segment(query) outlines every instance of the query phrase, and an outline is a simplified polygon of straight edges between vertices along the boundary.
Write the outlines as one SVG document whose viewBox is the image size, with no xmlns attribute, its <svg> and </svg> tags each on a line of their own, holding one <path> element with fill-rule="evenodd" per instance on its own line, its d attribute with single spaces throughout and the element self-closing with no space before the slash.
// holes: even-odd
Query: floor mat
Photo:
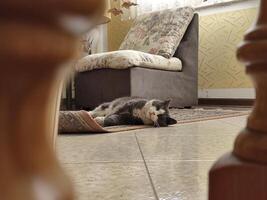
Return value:
<svg viewBox="0 0 267 200">
<path fill-rule="evenodd" d="M 144 126 L 146 125 L 136 126 L 129 125 L 123 126 L 104 127 L 99 126 L 89 114 L 88 112 L 81 110 L 83 111 L 61 111 L 59 116 L 59 132 L 62 133 L 101 133 L 116 132 L 133 130 L 147 128 L 151 128 L 151 126 Z M 245 109 L 238 110 L 234 109 L 209 108 L 195 108 L 193 109 L 170 109 L 171 116 L 177 120 L 177 125 L 182 124 L 209 120 L 247 115 L 249 114 L 250 110 L 249 108 Z"/>
</svg>

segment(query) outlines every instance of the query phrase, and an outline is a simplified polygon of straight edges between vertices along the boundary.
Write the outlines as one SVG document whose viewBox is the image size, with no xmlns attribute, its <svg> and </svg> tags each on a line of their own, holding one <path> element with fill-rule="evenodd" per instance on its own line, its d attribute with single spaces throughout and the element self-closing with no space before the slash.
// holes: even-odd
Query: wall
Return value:
<svg viewBox="0 0 267 200">
<path fill-rule="evenodd" d="M 132 24 L 132 20 L 125 21 L 121 21 L 121 17 L 119 16 L 113 16 L 112 14 L 112 18 L 111 21 L 108 25 L 108 47 L 109 51 L 113 51 L 118 49 L 121 43 L 128 32 Z M 116 1 L 112 1 L 112 3 L 111 7 L 117 6 L 119 5 L 119 1 L 115 2 Z"/>
<path fill-rule="evenodd" d="M 241 42 L 245 32 L 251 25 L 255 19 L 257 9 L 255 8 L 237 8 L 237 10 L 227 10 L 223 12 L 216 12 L 214 13 L 209 11 L 205 13 L 200 12 L 200 36 L 199 71 L 199 96 L 202 98 L 254 98 L 254 93 L 250 79 L 245 74 L 243 65 L 238 62 L 235 55 L 237 45 Z M 108 27 L 108 40 L 109 50 L 117 50 L 128 31 L 133 21 L 121 21 L 119 17 L 114 17 Z"/>
<path fill-rule="evenodd" d="M 243 37 L 244 32 L 250 27 L 256 14 L 256 9 L 247 9 L 243 10 L 204 16 L 200 17 L 200 32 L 199 73 L 199 88 L 248 88 L 252 86 L 250 81 L 245 74 L 243 65 L 237 61 L 235 53 L 237 45 L 239 44 Z"/>
</svg>

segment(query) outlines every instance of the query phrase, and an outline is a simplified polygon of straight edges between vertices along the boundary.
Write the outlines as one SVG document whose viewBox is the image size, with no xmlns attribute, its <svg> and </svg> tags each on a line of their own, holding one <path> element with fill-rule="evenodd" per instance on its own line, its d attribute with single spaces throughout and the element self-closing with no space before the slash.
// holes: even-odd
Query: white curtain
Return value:
<svg viewBox="0 0 267 200">
<path fill-rule="evenodd" d="M 146 13 L 149 12 L 154 11 L 171 8 L 180 7 L 189 5 L 194 7 L 199 6 L 202 2 L 204 0 L 137 0 L 137 5 L 138 3 L 137 9 L 137 13 L 140 14 Z"/>
<path fill-rule="evenodd" d="M 234 1 L 242 1 L 240 0 L 131 0 L 138 4 L 139 5 L 135 7 L 131 7 L 130 11 L 127 9 L 123 9 L 124 14 L 122 15 L 122 19 L 124 20 L 133 19 L 137 16 L 145 13 L 160 10 L 184 6 L 191 6 L 196 8 L 199 7 L 216 4 L 218 3 Z M 120 2 L 124 1 L 126 0 L 120 0 L 122 1 Z"/>
</svg>

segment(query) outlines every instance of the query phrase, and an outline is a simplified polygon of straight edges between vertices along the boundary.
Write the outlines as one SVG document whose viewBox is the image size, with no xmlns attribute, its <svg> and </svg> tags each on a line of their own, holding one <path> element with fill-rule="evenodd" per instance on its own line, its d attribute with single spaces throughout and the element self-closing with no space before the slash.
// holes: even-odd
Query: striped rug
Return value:
<svg viewBox="0 0 267 200">
<path fill-rule="evenodd" d="M 120 126 L 106 127 L 104 128 L 97 124 L 87 111 L 80 110 L 82 111 L 61 111 L 59 117 L 59 132 L 62 133 L 104 133 L 126 131 L 147 128 L 151 128 L 151 126 L 143 126 L 145 125 L 137 126 Z M 199 108 L 193 109 L 170 109 L 171 116 L 177 120 L 176 126 L 180 124 L 197 122 L 202 121 L 218 119 L 225 118 L 241 116 L 245 116 L 249 114 L 250 109 L 223 109 L 213 108 L 209 109 Z"/>
</svg>

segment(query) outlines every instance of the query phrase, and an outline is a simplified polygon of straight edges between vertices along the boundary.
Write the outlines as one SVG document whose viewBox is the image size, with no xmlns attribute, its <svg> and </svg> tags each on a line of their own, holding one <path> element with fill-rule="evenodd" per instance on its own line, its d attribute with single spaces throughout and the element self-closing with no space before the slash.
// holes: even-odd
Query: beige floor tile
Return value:
<svg viewBox="0 0 267 200">
<path fill-rule="evenodd" d="M 66 163 L 84 163 L 101 161 L 110 162 L 129 162 L 142 161 L 142 159 L 134 134 L 126 133 L 124 134 L 101 134 L 97 135 L 63 136 L 59 136 L 57 140 L 57 150 L 58 156 L 61 162 Z"/>
<path fill-rule="evenodd" d="M 243 128 L 246 126 L 248 116 L 242 116 L 242 117 L 226 118 L 222 120 L 222 121 L 227 123 L 238 127 Z"/>
<path fill-rule="evenodd" d="M 143 163 L 91 163 L 89 164 L 66 164 L 64 165 L 67 170 L 71 176 L 73 180 L 76 189 L 77 199 L 80 200 L 154 200 L 154 194 L 144 167 Z"/>
<path fill-rule="evenodd" d="M 157 131 L 150 134 L 146 133 L 138 133 L 137 135 L 139 143 L 143 153 L 146 160 L 208 160 L 212 160 L 216 159 L 220 155 L 228 151 L 232 150 L 234 139 L 238 132 L 234 134 L 223 131 L 222 132 L 218 126 L 216 131 L 212 130 L 209 132 L 205 131 L 201 134 L 196 132 L 194 136 L 191 130 L 182 132 L 181 135 L 177 134 L 175 135 L 175 131 L 179 132 L 179 126 L 172 131 L 171 133 L 169 129 L 164 130 L 159 128 Z M 197 131 L 198 129 L 194 130 Z"/>
<path fill-rule="evenodd" d="M 147 163 L 151 177 L 160 200 L 207 200 L 207 196 L 208 186 L 207 188 L 208 180 L 208 172 L 211 166 L 212 166 L 212 162 L 188 162 L 182 161 L 180 162 L 149 162 Z"/>
<path fill-rule="evenodd" d="M 181 125 L 165 128 L 152 128 L 121 133 L 97 135 L 63 136 L 59 136 L 57 142 L 57 151 L 61 161 L 73 177 L 79 196 L 78 200 L 147 200 L 154 199 L 154 195 L 145 169 L 135 136 L 136 135 L 143 154 L 145 158 L 154 184 L 160 200 L 207 200 L 207 175 L 212 163 L 221 155 L 232 149 L 235 137 L 243 126 L 247 117 L 235 117 Z"/>
</svg>

